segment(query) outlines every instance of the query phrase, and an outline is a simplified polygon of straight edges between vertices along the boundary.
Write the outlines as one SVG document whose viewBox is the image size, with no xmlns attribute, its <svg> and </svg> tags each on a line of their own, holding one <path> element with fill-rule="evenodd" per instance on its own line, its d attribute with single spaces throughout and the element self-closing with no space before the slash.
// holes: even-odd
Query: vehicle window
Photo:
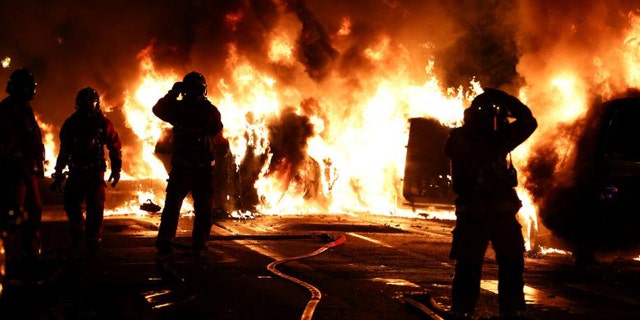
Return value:
<svg viewBox="0 0 640 320">
<path fill-rule="evenodd" d="M 633 106 L 636 108 L 621 108 L 615 111 L 609 123 L 605 138 L 605 154 L 610 157 L 616 159 L 635 161 L 640 161 L 640 106 Z"/>
</svg>

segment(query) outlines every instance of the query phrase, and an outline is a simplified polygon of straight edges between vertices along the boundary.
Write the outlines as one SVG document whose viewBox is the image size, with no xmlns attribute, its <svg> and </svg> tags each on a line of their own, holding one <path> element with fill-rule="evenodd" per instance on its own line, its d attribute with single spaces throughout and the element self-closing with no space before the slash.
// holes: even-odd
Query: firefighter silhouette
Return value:
<svg viewBox="0 0 640 320">
<path fill-rule="evenodd" d="M 31 257 L 37 257 L 40 252 L 40 229 L 42 214 L 42 203 L 38 187 L 38 179 L 44 178 L 44 148 L 41 131 L 35 118 L 31 103 L 36 93 L 37 83 L 33 74 L 29 69 L 21 68 L 12 72 L 7 83 L 6 92 L 10 95 L 0 102 L 0 179 L 0 195 L 2 195 L 0 202 L 0 223 L 6 224 L 10 221 L 20 224 L 22 254 Z M 2 228 L 8 227 L 3 224 Z"/>
<path fill-rule="evenodd" d="M 517 183 L 516 171 L 506 159 L 511 151 L 526 140 L 536 129 L 537 123 L 528 107 L 514 97 L 500 90 L 486 88 L 482 94 L 478 95 L 464 112 L 464 126 L 452 130 L 445 144 L 445 154 L 451 158 L 453 188 L 456 195 L 456 225 L 453 231 L 453 238 L 450 256 L 456 261 L 452 295 L 452 310 L 455 317 L 464 319 L 471 318 L 476 306 L 479 295 L 483 260 L 489 242 L 491 242 L 499 269 L 499 307 L 501 315 L 506 318 L 524 318 L 525 304 L 523 291 L 524 251 L 524 241 L 519 223 L 515 217 L 522 204 L 514 188 Z"/>
<path fill-rule="evenodd" d="M 75 112 L 64 121 L 59 134 L 60 146 L 53 176 L 54 180 L 50 187 L 54 190 L 63 188 L 63 205 L 68 218 L 73 246 L 77 246 L 84 240 L 89 250 L 94 252 L 99 250 L 102 237 L 104 206 L 106 195 L 105 173 L 107 169 L 105 147 L 108 151 L 110 166 L 110 175 L 108 179 L 112 187 L 116 186 L 120 179 L 120 172 L 122 167 L 121 142 L 112 122 L 101 111 L 99 93 L 89 86 L 78 91 L 76 98 Z M 82 202 L 86 207 L 86 219 L 83 215 Z M 68 173 L 63 171 L 68 167 Z"/>
<path fill-rule="evenodd" d="M 212 140 L 223 128 L 220 112 L 206 97 L 207 89 L 206 81 L 203 75 L 195 71 L 186 74 L 182 82 L 176 82 L 164 97 L 160 98 L 153 108 L 153 112 L 157 117 L 173 126 L 171 165 L 166 192 L 165 203 L 162 213 L 156 244 L 159 256 L 172 253 L 172 243 L 175 237 L 182 204 L 189 191 L 193 197 L 195 215 L 192 236 L 193 251 L 194 255 L 199 255 L 206 248 L 211 228 L 213 173 L 214 157 L 211 146 Z"/>
</svg>

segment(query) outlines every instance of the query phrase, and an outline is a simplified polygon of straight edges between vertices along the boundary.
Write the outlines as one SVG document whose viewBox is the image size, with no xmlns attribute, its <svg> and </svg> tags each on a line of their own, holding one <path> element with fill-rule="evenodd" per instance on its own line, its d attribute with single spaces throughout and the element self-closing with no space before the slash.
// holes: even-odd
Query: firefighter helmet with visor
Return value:
<svg viewBox="0 0 640 320">
<path fill-rule="evenodd" d="M 489 130 L 494 131 L 499 130 L 508 124 L 506 108 L 497 103 L 491 97 L 488 93 L 482 93 L 473 100 L 471 106 L 464 110 L 464 124 L 469 127 L 484 130 Z"/>
<path fill-rule="evenodd" d="M 37 85 L 35 77 L 31 71 L 25 68 L 21 68 L 16 70 L 12 72 L 9 78 L 7 85 L 6 92 L 10 95 L 17 98 L 28 101 L 32 100 L 36 93 L 36 89 Z"/>
<path fill-rule="evenodd" d="M 79 91 L 76 97 L 76 110 L 81 113 L 85 115 L 92 116 L 97 114 L 101 112 L 100 105 L 100 98 L 98 92 L 94 89 L 90 87 L 85 87 Z"/>
<path fill-rule="evenodd" d="M 185 75 L 183 79 L 183 88 L 185 96 L 188 97 L 206 96 L 207 92 L 207 86 L 205 78 L 200 72 L 193 71 Z"/>
</svg>

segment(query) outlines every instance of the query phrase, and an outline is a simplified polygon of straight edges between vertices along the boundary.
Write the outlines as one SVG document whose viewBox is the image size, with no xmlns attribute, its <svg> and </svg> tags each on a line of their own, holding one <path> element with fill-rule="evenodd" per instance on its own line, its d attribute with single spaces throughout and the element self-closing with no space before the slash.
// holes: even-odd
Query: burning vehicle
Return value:
<svg viewBox="0 0 640 320">
<path fill-rule="evenodd" d="M 638 230 L 640 223 L 640 145 L 640 96 L 635 95 L 606 101 L 592 107 L 582 121 L 574 157 L 568 166 L 569 177 L 565 179 L 554 179 L 553 168 L 556 163 L 545 148 L 539 149 L 540 155 L 546 154 L 547 161 L 542 161 L 540 157 L 530 163 L 530 169 L 534 174 L 528 186 L 540 201 L 539 214 L 544 225 L 568 244 L 573 252 L 577 264 L 589 264 L 593 262 L 597 253 L 637 249 L 640 245 L 640 234 Z"/>
<path fill-rule="evenodd" d="M 214 191 L 213 198 L 214 216 L 218 218 L 228 217 L 235 212 L 247 213 L 252 214 L 258 212 L 258 206 L 267 205 L 269 200 L 259 195 L 255 185 L 259 179 L 260 173 L 266 169 L 265 176 L 274 176 L 283 183 L 275 192 L 296 194 L 306 201 L 318 200 L 321 196 L 321 171 L 319 163 L 312 157 L 306 153 L 304 147 L 307 137 L 312 133 L 313 129 L 306 119 L 293 113 L 285 111 L 281 117 L 273 119 L 268 126 L 269 136 L 268 151 L 261 153 L 256 151 L 254 146 L 247 146 L 245 155 L 236 163 L 236 157 L 231 150 L 229 141 L 221 132 L 209 142 L 214 159 Z M 171 128 L 164 128 L 155 146 L 154 153 L 163 164 L 166 171 L 170 172 L 170 165 L 173 140 L 173 133 Z M 258 137 L 252 137 L 249 141 L 256 141 Z M 252 121 L 249 114 L 247 120 Z"/>
<path fill-rule="evenodd" d="M 403 197 L 412 207 L 429 206 L 446 209 L 453 209 L 455 197 L 452 186 L 450 161 L 443 151 L 445 141 L 449 133 L 450 129 L 434 119 L 424 118 L 412 118 L 408 120 L 410 125 L 403 184 Z"/>
</svg>

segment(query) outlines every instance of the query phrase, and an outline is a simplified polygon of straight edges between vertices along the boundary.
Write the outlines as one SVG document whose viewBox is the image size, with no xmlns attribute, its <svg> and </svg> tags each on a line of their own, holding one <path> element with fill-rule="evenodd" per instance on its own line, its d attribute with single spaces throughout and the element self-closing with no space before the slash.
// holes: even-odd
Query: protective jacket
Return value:
<svg viewBox="0 0 640 320">
<path fill-rule="evenodd" d="M 44 146 L 42 142 L 42 135 L 29 102 L 20 102 L 10 96 L 0 102 L 0 169 L 3 174 L 7 174 L 22 179 L 33 174 L 41 177 L 44 173 L 44 163 L 45 157 Z"/>
<path fill-rule="evenodd" d="M 55 168 L 57 172 L 61 172 L 68 165 L 70 172 L 97 171 L 103 172 L 106 171 L 106 162 L 104 148 L 106 145 L 111 166 L 111 171 L 119 173 L 122 167 L 121 142 L 112 122 L 100 113 L 93 117 L 89 117 L 78 112 L 74 112 L 64 123 L 60 131 L 60 149 Z"/>
<path fill-rule="evenodd" d="M 171 162 L 172 166 L 201 167 L 211 166 L 213 160 L 212 143 L 212 139 L 222 130 L 223 126 L 220 113 L 216 107 L 206 98 L 191 100 L 177 100 L 169 94 L 160 99 L 152 109 L 153 113 L 162 120 L 169 123 L 173 126 L 173 149 Z"/>
<path fill-rule="evenodd" d="M 507 214 L 515 214 L 522 205 L 514 189 L 514 178 L 508 167 L 507 156 L 512 150 L 527 139 L 537 127 L 537 123 L 529 108 L 514 98 L 507 101 L 507 107 L 515 121 L 502 123 L 496 130 L 488 130 L 484 127 L 479 128 L 466 123 L 461 127 L 452 130 L 445 144 L 445 153 L 451 158 L 452 172 L 452 179 L 454 191 L 458 196 L 456 200 L 456 215 L 466 217 L 488 218 Z"/>
<path fill-rule="evenodd" d="M 0 228 L 5 227 L 3 221 L 9 211 L 26 212 L 25 219 L 22 224 L 22 247 L 23 253 L 28 255 L 37 254 L 40 249 L 40 229 L 42 213 L 42 203 L 38 187 L 38 179 L 44 178 L 44 146 L 42 142 L 42 135 L 29 102 L 17 99 L 12 95 L 0 102 Z"/>
</svg>

